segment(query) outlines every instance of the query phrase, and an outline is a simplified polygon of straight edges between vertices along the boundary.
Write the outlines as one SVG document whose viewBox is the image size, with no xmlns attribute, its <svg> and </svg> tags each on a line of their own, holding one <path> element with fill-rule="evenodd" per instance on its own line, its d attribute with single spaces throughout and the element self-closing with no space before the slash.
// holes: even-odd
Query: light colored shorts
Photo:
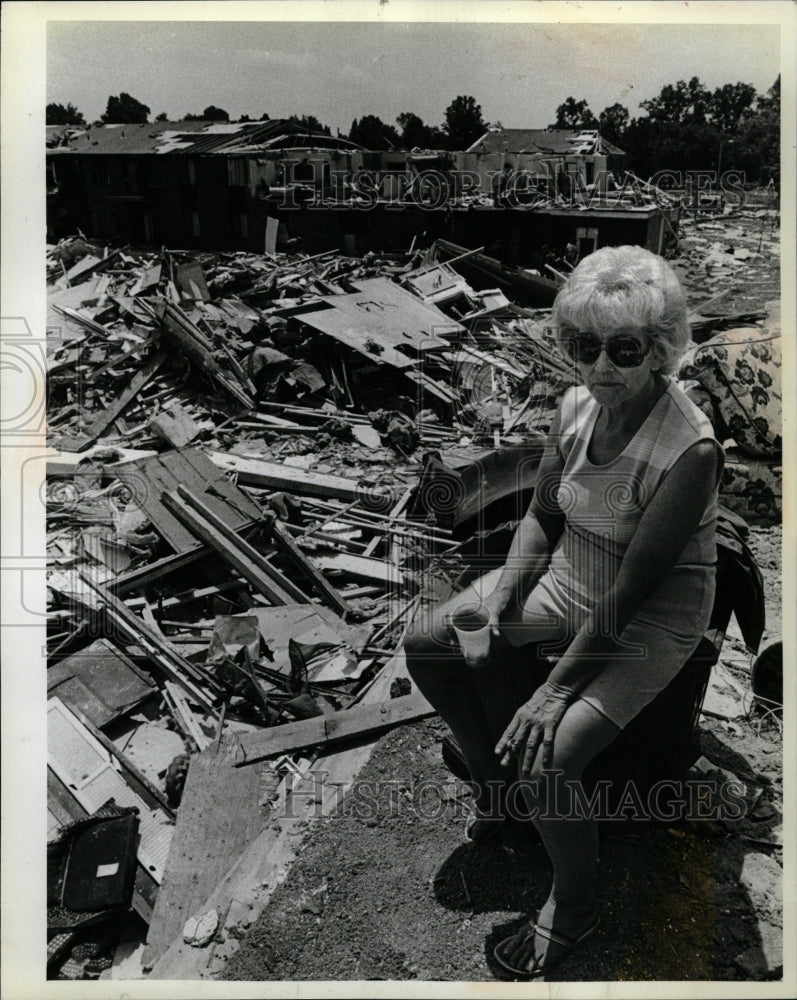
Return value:
<svg viewBox="0 0 797 1000">
<path fill-rule="evenodd" d="M 683 634 L 676 631 L 677 621 L 672 628 L 637 619 L 632 620 L 621 635 L 621 648 L 606 662 L 601 671 L 578 696 L 622 729 L 675 677 L 697 647 L 707 627 L 713 604 L 713 579 L 709 591 L 703 593 L 704 613 L 700 616 L 699 627 Z M 562 653 L 587 616 L 589 609 L 568 599 L 549 570 L 527 596 L 521 606 L 510 606 L 500 619 L 501 632 L 512 646 L 522 646 L 530 643 L 543 644 L 538 650 L 540 655 L 555 657 Z M 496 568 L 476 580 L 454 599 L 457 604 L 484 597 L 495 588 L 502 571 Z"/>
</svg>

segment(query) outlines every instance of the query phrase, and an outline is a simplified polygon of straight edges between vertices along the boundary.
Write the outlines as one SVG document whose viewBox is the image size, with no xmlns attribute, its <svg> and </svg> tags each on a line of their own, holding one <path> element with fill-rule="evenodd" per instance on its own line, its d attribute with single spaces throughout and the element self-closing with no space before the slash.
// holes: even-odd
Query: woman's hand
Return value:
<svg viewBox="0 0 797 1000">
<path fill-rule="evenodd" d="M 511 595 L 507 592 L 494 590 L 480 602 L 490 611 L 490 646 L 484 654 L 475 656 L 468 651 L 463 651 L 463 656 L 468 666 L 472 668 L 481 668 L 489 662 L 492 649 L 492 640 L 500 636 L 499 619 L 509 602 Z M 451 620 L 449 615 L 448 624 L 452 632 Z"/>
<path fill-rule="evenodd" d="M 573 698 L 571 691 L 546 681 L 537 689 L 529 700 L 518 709 L 494 751 L 501 756 L 501 766 L 508 764 L 511 752 L 521 761 L 520 773 L 523 778 L 530 773 L 538 748 L 542 743 L 542 766 L 549 769 L 552 765 L 554 738 L 556 729 Z"/>
</svg>

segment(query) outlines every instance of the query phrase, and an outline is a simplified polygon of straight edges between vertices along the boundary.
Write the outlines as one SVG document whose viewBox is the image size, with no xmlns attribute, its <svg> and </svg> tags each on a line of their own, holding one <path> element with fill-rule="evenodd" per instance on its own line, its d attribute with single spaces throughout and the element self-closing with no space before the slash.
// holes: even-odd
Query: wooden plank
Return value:
<svg viewBox="0 0 797 1000">
<path fill-rule="evenodd" d="M 404 492 L 397 503 L 390 511 L 388 515 L 390 520 L 382 531 L 388 532 L 395 519 L 399 517 L 404 511 L 416 487 L 408 487 Z M 379 531 L 368 544 L 362 554 L 366 557 L 371 557 L 382 540 L 381 531 Z"/>
<path fill-rule="evenodd" d="M 238 483 L 262 488 L 315 497 L 340 499 L 348 503 L 357 499 L 360 494 L 357 481 L 343 477 L 324 475 L 251 458 L 219 452 L 211 452 L 209 457 L 216 466 L 225 471 L 237 472 Z"/>
<path fill-rule="evenodd" d="M 296 836 L 305 823 L 321 815 L 328 815 L 339 803 L 370 755 L 374 743 L 367 743 L 353 748 L 321 756 L 298 784 L 282 782 L 271 812 L 278 820 L 264 829 L 236 861 L 198 910 L 203 913 L 215 907 L 220 913 L 232 910 L 231 903 L 237 903 L 246 913 L 248 921 L 254 921 L 268 903 L 271 892 L 295 858 L 300 848 L 301 838 Z M 178 935 L 151 973 L 151 979 L 188 980 L 205 979 L 218 974 L 239 945 L 238 936 L 222 931 L 227 940 L 211 955 L 209 951 L 190 947 Z M 383 668 L 366 696 L 368 701 L 375 702 L 388 697 L 393 679 L 407 676 L 404 653 L 400 651 Z M 319 808 L 315 798 L 320 790 L 322 798 Z"/>
<path fill-rule="evenodd" d="M 353 554 L 340 552 L 331 555 L 320 553 L 315 556 L 316 563 L 323 570 L 331 570 L 342 571 L 350 575 L 364 579 L 375 580 L 386 586 L 399 587 L 403 585 L 404 579 L 403 574 L 393 565 L 385 561 Z"/>
<path fill-rule="evenodd" d="M 160 456 L 155 457 L 124 464 L 116 469 L 116 473 L 121 482 L 129 489 L 134 503 L 146 514 L 153 527 L 172 547 L 178 554 L 196 547 L 196 538 L 173 513 L 166 508 L 160 499 L 162 492 L 176 488 L 179 480 L 161 463 Z"/>
<path fill-rule="evenodd" d="M 149 428 L 173 447 L 178 448 L 185 447 L 199 435 L 201 428 L 194 420 L 188 411 L 178 404 L 178 402 L 166 407 L 149 421 Z"/>
<path fill-rule="evenodd" d="M 362 705 L 327 716 L 318 717 L 273 727 L 262 733 L 247 734 L 241 737 L 240 746 L 243 757 L 237 762 L 237 766 L 247 765 L 278 755 L 319 746 L 327 750 L 342 743 L 365 737 L 374 737 L 398 725 L 428 717 L 435 712 L 423 696 L 418 692 L 374 705 Z"/>
<path fill-rule="evenodd" d="M 48 696 L 57 695 L 69 708 L 87 718 L 97 727 L 103 727 L 151 695 L 156 690 L 153 682 L 135 666 L 131 660 L 103 637 L 86 648 L 49 667 L 47 673 Z"/>
<path fill-rule="evenodd" d="M 263 829 L 268 819 L 268 808 L 260 805 L 260 774 L 258 768 L 236 769 L 232 765 L 238 751 L 234 737 L 223 737 L 217 754 L 215 746 L 191 758 L 163 879 L 152 917 L 142 964 L 150 967 L 165 953 L 173 939 L 180 936 L 187 917 L 199 914 L 201 905 L 229 867 L 230 859 L 238 857 Z"/>
<path fill-rule="evenodd" d="M 148 301 L 141 299 L 142 304 L 149 308 L 153 316 L 158 319 L 166 336 L 181 349 L 184 354 L 202 371 L 210 376 L 240 402 L 245 408 L 253 408 L 254 400 L 219 367 L 211 351 L 211 344 L 205 336 L 174 303 L 162 302 L 162 312 L 159 314 L 157 309 L 151 307 Z"/>
<path fill-rule="evenodd" d="M 263 512 L 259 504 L 248 494 L 227 478 L 200 449 L 194 447 L 165 453 L 160 456 L 162 462 L 179 481 L 194 492 L 210 510 L 236 530 L 244 522 L 262 520 Z"/>
<path fill-rule="evenodd" d="M 294 603 L 296 599 L 296 588 L 280 574 L 247 542 L 235 535 L 224 522 L 216 518 L 205 507 L 200 514 L 201 504 L 197 503 L 197 507 L 189 506 L 184 497 L 193 495 L 181 488 L 178 493 L 170 492 L 163 495 L 164 503 L 181 518 L 194 534 L 212 548 L 272 604 L 281 605 Z M 301 594 L 300 600 L 305 600 L 305 595 Z"/>
<path fill-rule="evenodd" d="M 94 606 L 102 609 L 115 633 L 122 636 L 130 643 L 141 646 L 150 660 L 154 663 L 171 679 L 175 681 L 200 705 L 209 711 L 213 711 L 213 700 L 189 679 L 198 680 L 208 687 L 212 683 L 173 648 L 169 642 L 152 630 L 140 619 L 126 608 L 124 604 L 104 587 L 94 584 L 86 573 L 80 572 L 81 579 L 91 593 Z"/>
<path fill-rule="evenodd" d="M 190 486 L 217 515 L 237 531 L 245 523 L 262 518 L 262 511 L 255 501 L 226 479 L 214 464 L 196 448 L 186 448 L 179 451 L 171 451 L 155 457 L 122 464 L 114 470 L 119 479 L 128 487 L 136 503 L 147 515 L 153 526 L 179 554 L 195 548 L 197 544 L 195 536 L 161 501 L 161 493 L 174 490 L 181 484 Z"/>
<path fill-rule="evenodd" d="M 181 553 L 176 553 L 162 558 L 146 565 L 132 569 L 105 583 L 106 587 L 113 592 L 121 595 L 145 586 L 170 573 L 191 566 L 196 560 L 212 555 L 210 547 L 194 539 L 194 547 Z M 236 530 L 245 538 L 254 526 L 251 521 Z"/>
<path fill-rule="evenodd" d="M 162 350 L 156 353 L 143 368 L 136 373 L 122 393 L 98 415 L 92 421 L 83 433 L 73 436 L 68 436 L 61 441 L 61 450 L 81 452 L 93 444 L 103 431 L 113 423 L 152 378 L 166 360 L 166 353 Z"/>
<path fill-rule="evenodd" d="M 46 473 L 48 480 L 54 478 L 71 478 L 82 473 L 81 464 L 93 456 L 72 452 L 59 451 L 47 456 Z M 113 450 L 125 456 L 117 461 L 110 461 L 105 460 L 98 462 L 92 458 L 92 463 L 101 465 L 102 474 L 106 476 L 114 476 L 116 465 L 141 458 L 149 458 L 155 456 L 156 452 L 149 450 L 140 450 L 121 448 L 114 445 Z"/>
<path fill-rule="evenodd" d="M 303 575 L 310 580 L 314 587 L 334 610 L 342 614 L 349 612 L 351 608 L 339 592 L 324 577 L 299 547 L 284 526 L 274 521 L 271 530 L 271 538 L 280 553 L 286 557 L 299 571 Z"/>
<path fill-rule="evenodd" d="M 201 751 L 207 748 L 211 741 L 202 731 L 184 695 L 174 682 L 166 680 L 165 685 L 165 693 L 176 720 L 183 730 Z"/>
</svg>

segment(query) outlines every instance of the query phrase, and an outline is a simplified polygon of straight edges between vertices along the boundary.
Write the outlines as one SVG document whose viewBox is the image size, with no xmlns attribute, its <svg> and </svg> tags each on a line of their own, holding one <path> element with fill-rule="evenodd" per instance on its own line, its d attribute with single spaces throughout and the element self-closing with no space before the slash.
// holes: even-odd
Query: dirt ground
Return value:
<svg viewBox="0 0 797 1000">
<path fill-rule="evenodd" d="M 506 978 L 492 956 L 494 945 L 542 903 L 548 891 L 551 871 L 545 851 L 532 833 L 512 846 L 473 846 L 462 835 L 469 791 L 443 765 L 440 745 L 447 728 L 437 719 L 395 730 L 380 740 L 360 776 L 359 799 L 351 795 L 337 815 L 311 823 L 303 850 L 227 968 L 226 980 L 398 980 L 489 981 Z M 596 933 L 559 968 L 548 974 L 547 981 L 722 980 L 761 981 L 781 978 L 781 737 L 777 724 L 750 711 L 750 659 L 733 622 L 713 682 L 724 686 L 726 711 L 701 715 L 698 738 L 703 767 L 723 769 L 743 782 L 745 809 L 742 819 L 676 821 L 671 826 L 605 823 L 602 832 L 600 892 L 601 923 Z M 770 243 L 758 253 L 760 231 L 745 225 L 746 241 L 756 254 L 746 267 L 733 269 L 733 294 L 721 311 L 757 309 L 778 294 L 777 256 Z M 768 635 L 781 631 L 781 535 L 779 527 L 751 529 L 750 543 L 765 579 Z M 691 254 L 681 258 L 692 304 L 713 294 L 715 282 L 697 269 Z M 743 227 L 731 218 L 723 231 L 697 230 L 700 239 Z"/>
</svg>

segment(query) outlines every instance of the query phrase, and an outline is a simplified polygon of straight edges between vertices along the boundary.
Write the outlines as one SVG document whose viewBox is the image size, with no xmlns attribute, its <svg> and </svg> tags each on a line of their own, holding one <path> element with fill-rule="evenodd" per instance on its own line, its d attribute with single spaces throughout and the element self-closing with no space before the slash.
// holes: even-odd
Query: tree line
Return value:
<svg viewBox="0 0 797 1000">
<path fill-rule="evenodd" d="M 662 170 L 743 170 L 749 182 L 779 181 L 780 131 L 780 76 L 765 94 L 758 94 L 752 85 L 740 82 L 708 90 L 698 77 L 664 86 L 658 96 L 639 102 L 646 114 L 632 118 L 627 108 L 618 102 L 603 109 L 596 118 L 586 100 L 569 97 L 557 107 L 551 128 L 599 130 L 602 137 L 627 153 L 627 166 L 643 178 Z M 483 118 L 482 108 L 471 95 L 459 95 L 447 107 L 441 125 L 426 124 L 416 113 L 402 112 L 392 124 L 370 114 L 352 121 L 347 138 L 371 150 L 423 148 L 457 150 L 467 149 L 491 127 Z M 126 93 L 108 96 L 106 111 L 96 124 L 149 122 L 150 108 Z M 46 105 L 46 124 L 88 127 L 85 118 L 73 104 L 51 104 Z M 210 104 L 202 113 L 184 113 L 180 120 L 231 121 L 228 111 Z M 291 115 L 289 120 L 311 131 L 331 135 L 331 129 L 312 115 Z M 266 113 L 253 117 L 243 114 L 237 120 L 242 122 L 271 120 Z M 167 121 L 167 112 L 158 113 L 154 120 Z"/>
<path fill-rule="evenodd" d="M 779 182 L 780 142 L 780 80 L 779 76 L 765 94 L 759 94 L 751 84 L 739 82 L 708 90 L 698 77 L 664 86 L 657 97 L 641 101 L 639 106 L 648 113 L 632 119 L 627 108 L 619 103 L 606 107 L 596 118 L 586 101 L 569 97 L 557 108 L 554 128 L 598 129 L 603 138 L 622 149 L 627 155 L 629 168 L 645 179 L 660 171 L 713 170 L 736 170 L 744 173 L 748 181 L 767 184 L 770 179 Z"/>
<path fill-rule="evenodd" d="M 377 115 L 366 115 L 352 122 L 347 138 L 369 149 L 386 150 L 393 148 L 441 148 L 454 150 L 466 148 L 482 136 L 489 126 L 483 119 L 481 106 L 470 96 L 463 95 L 454 99 L 446 110 L 444 122 L 439 127 L 425 124 L 419 116 L 411 112 L 404 112 L 397 117 L 395 125 L 382 121 Z M 105 112 L 95 124 L 135 124 L 149 122 L 150 108 L 127 93 L 109 96 Z M 86 128 L 88 123 L 82 113 L 71 103 L 67 105 L 52 103 L 46 107 L 46 124 L 51 125 L 70 125 Z M 200 114 L 188 112 L 180 116 L 179 121 L 230 121 L 229 112 L 211 104 Z M 313 132 L 331 135 L 331 129 L 312 115 L 294 115 L 287 119 Z M 271 120 L 266 112 L 259 116 L 242 115 L 236 120 L 243 122 Z M 155 115 L 155 121 L 167 121 L 168 117 L 166 111 Z"/>
</svg>

